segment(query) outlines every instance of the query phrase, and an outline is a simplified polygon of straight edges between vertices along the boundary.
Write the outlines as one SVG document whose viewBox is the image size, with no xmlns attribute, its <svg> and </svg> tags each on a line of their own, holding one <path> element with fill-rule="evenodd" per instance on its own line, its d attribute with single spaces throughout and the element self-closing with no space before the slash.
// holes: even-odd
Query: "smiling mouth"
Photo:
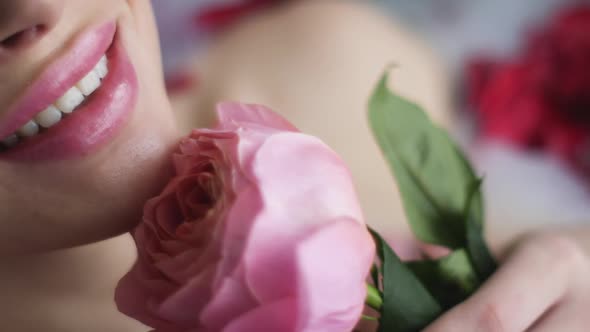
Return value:
<svg viewBox="0 0 590 332">
<path fill-rule="evenodd" d="M 95 91 L 101 87 L 103 81 L 108 73 L 108 61 L 105 53 L 100 59 L 93 69 L 88 72 L 78 83 L 70 88 L 57 100 L 42 111 L 37 114 L 15 132 L 1 140 L 0 151 L 6 151 L 16 146 L 22 141 L 41 134 L 65 119 L 78 109 Z"/>
<path fill-rule="evenodd" d="M 138 79 L 134 68 L 125 50 L 116 22 L 109 22 L 84 31 L 74 39 L 72 45 L 37 78 L 0 121 L 0 161 L 37 162 L 54 161 L 88 156 L 101 146 L 113 141 L 134 110 L 138 94 Z"/>
</svg>

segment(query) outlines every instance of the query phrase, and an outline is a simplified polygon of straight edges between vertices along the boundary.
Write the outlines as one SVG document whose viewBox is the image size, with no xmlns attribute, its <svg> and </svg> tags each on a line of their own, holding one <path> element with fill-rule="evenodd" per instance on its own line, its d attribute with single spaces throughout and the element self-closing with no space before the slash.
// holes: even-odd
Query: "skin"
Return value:
<svg viewBox="0 0 590 332">
<path fill-rule="evenodd" d="M 529 331 L 539 332 L 560 331 L 585 331 L 590 321 L 587 316 L 587 309 L 590 302 L 590 266 L 587 253 L 574 239 L 586 244 L 587 251 L 590 238 L 589 230 L 580 230 L 578 235 L 544 233 L 530 234 L 518 241 L 502 260 L 502 265 L 499 271 L 473 296 L 447 313 L 425 331 L 429 332 L 448 331 Z"/>
<path fill-rule="evenodd" d="M 347 160 L 358 184 L 360 198 L 370 223 L 384 231 L 402 235 L 407 233 L 393 183 L 372 141 L 366 125 L 364 110 L 368 94 L 385 65 L 394 60 L 402 65 L 394 71 L 392 86 L 399 92 L 422 104 L 440 124 L 448 126 L 448 93 L 442 87 L 448 86 L 442 68 L 412 36 L 360 2 L 306 1 L 289 4 L 249 19 L 229 30 L 212 45 L 210 50 L 190 63 L 190 68 L 200 71 L 201 88 L 175 98 L 173 112 L 163 87 L 156 31 L 148 1 L 6 0 L 0 2 L 0 13 L 13 13 L 0 18 L 0 39 L 32 22 L 24 19 L 27 5 L 38 10 L 32 21 L 49 27 L 46 34 L 12 56 L 0 52 L 0 77 L 11 77 L 0 89 L 0 104 L 7 105 L 56 53 L 67 49 L 67 40 L 86 26 L 117 18 L 126 48 L 138 74 L 140 94 L 134 115 L 114 141 L 84 158 L 57 163 L 25 165 L 0 161 L 0 288 L 3 329 L 23 331 L 146 331 L 143 327 L 117 313 L 112 301 L 113 286 L 134 260 L 134 252 L 128 237 L 109 238 L 129 229 L 140 219 L 142 202 L 159 190 L 167 172 L 167 154 L 188 128 L 210 124 L 214 104 L 221 99 L 252 101 L 268 105 L 286 116 L 303 130 L 321 137 Z M 435 322 L 427 331 L 582 331 L 590 321 L 584 311 L 590 303 L 590 265 L 588 261 L 590 230 L 534 230 L 497 229 L 491 228 L 491 239 L 503 263 L 498 273 L 474 296 Z M 389 220 L 400 220 L 394 227 L 386 226 Z"/>
<path fill-rule="evenodd" d="M 57 54 L 68 51 L 68 41 L 87 27 L 116 20 L 123 44 L 138 75 L 139 94 L 133 115 L 113 141 L 84 157 L 66 161 L 29 164 L 0 161 L 0 291 L 3 295 L 0 302 L 1 330 L 37 331 L 146 331 L 139 325 L 117 313 L 113 303 L 114 286 L 134 259 L 134 249 L 126 237 L 68 250 L 68 248 L 100 241 L 125 232 L 140 220 L 142 203 L 159 191 L 168 174 L 168 155 L 180 136 L 163 84 L 157 35 L 149 1 L 144 0 L 132 1 L 111 0 L 97 1 L 57 0 L 0 1 L 0 13 L 11 13 L 0 20 L 1 39 L 36 24 L 46 25 L 45 35 L 14 49 L 2 49 L 0 57 L 0 75 L 3 79 L 0 91 L 0 104 L 9 105 L 15 102 L 17 96 Z M 1 122 L 7 107 L 1 107 L 0 115 Z"/>
<path fill-rule="evenodd" d="M 0 105 L 12 105 L 31 81 L 58 55 L 68 51 L 72 38 L 88 27 L 115 20 L 118 24 L 122 42 L 136 70 L 140 84 L 138 101 L 132 117 L 114 141 L 82 158 L 71 160 L 30 164 L 0 161 L 0 173 L 2 177 L 0 188 L 0 232 L 2 236 L 0 243 L 0 255 L 30 253 L 90 243 L 121 233 L 131 227 L 139 215 L 143 202 L 159 189 L 164 178 L 165 157 L 179 136 L 174 117 L 164 91 L 156 32 L 151 10 L 147 1 L 125 1 L 115 0 L 84 2 L 69 0 L 1 1 L 0 12 L 14 12 L 0 23 L 0 36 L 6 37 L 35 24 L 45 24 L 46 34 L 19 48 L 3 48 L 0 60 L 0 77 L 7 78 L 0 90 Z M 1 118 L 8 108 L 4 106 L 0 111 Z"/>
</svg>

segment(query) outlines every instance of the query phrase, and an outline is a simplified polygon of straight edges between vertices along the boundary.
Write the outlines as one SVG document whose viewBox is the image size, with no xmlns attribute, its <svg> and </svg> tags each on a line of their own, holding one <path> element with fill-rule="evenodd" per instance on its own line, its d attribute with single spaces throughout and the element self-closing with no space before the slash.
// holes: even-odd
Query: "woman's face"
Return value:
<svg viewBox="0 0 590 332">
<path fill-rule="evenodd" d="M 124 232 L 140 219 L 142 203 L 161 187 L 168 163 L 167 156 L 177 136 L 174 120 L 164 89 L 156 30 L 148 0 L 111 0 L 91 1 L 69 0 L 1 0 L 0 6 L 0 140 L 4 140 L 0 145 L 0 255 L 43 251 L 93 242 Z M 108 61 L 100 60 L 104 54 Z"/>
</svg>

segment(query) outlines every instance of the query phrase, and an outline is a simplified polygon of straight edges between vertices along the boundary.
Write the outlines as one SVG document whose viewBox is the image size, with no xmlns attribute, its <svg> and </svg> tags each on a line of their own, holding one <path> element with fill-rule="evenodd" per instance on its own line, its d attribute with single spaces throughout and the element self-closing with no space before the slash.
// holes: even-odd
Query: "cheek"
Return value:
<svg viewBox="0 0 590 332">
<path fill-rule="evenodd" d="M 149 59 L 149 61 L 154 64 L 158 64 L 158 67 L 153 67 L 157 73 L 161 71 L 160 62 L 161 64 L 160 48 L 158 32 L 154 15 L 150 1 L 146 0 L 129 0 L 128 3 L 133 19 L 134 31 L 138 32 L 137 38 L 145 48 L 145 52 L 141 55 Z"/>
<path fill-rule="evenodd" d="M 149 0 L 127 1 L 104 0 L 106 4 L 128 5 L 129 10 L 121 17 L 121 37 L 137 73 L 140 86 L 136 110 L 115 141 L 103 149 L 83 159 L 43 165 L 26 166 L 0 162 L 0 257 L 8 254 L 36 252 L 85 244 L 105 239 L 129 230 L 140 220 L 144 202 L 159 192 L 169 175 L 171 149 L 176 145 L 179 136 L 174 117 L 167 99 L 162 75 L 157 34 Z M 102 6 L 102 10 L 109 10 L 110 6 Z M 88 2 L 97 6 L 99 2 Z"/>
<path fill-rule="evenodd" d="M 127 1 L 129 12 L 121 21 L 121 36 L 137 73 L 140 87 L 138 105 L 139 110 L 135 113 L 139 116 L 138 121 L 144 123 L 146 127 L 149 127 L 148 121 L 154 123 L 161 127 L 172 127 L 176 130 L 176 120 L 170 106 L 166 91 L 162 67 L 158 34 L 150 2 L 145 0 Z"/>
<path fill-rule="evenodd" d="M 60 166 L 23 170 L 13 167 L 9 169 L 0 164 L 0 207 L 0 256 L 8 254 L 36 252 L 84 244 L 101 240 L 128 231 L 140 221 L 144 202 L 158 193 L 171 173 L 169 157 L 171 148 L 160 139 L 152 141 L 138 138 L 103 155 L 77 165 Z"/>
</svg>

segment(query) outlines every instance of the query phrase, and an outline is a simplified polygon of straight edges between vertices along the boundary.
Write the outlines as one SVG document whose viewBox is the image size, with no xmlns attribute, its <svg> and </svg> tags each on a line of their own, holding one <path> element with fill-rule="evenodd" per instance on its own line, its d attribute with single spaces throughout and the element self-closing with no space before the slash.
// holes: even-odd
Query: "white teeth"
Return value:
<svg viewBox="0 0 590 332">
<path fill-rule="evenodd" d="M 18 142 L 19 140 L 17 135 L 15 134 L 14 134 L 7 137 L 3 140 L 2 139 L 2 144 L 6 147 L 11 147 L 15 146 Z"/>
<path fill-rule="evenodd" d="M 33 136 L 37 134 L 39 131 L 39 125 L 33 120 L 31 120 L 28 122 L 20 128 L 17 132 L 20 136 L 27 137 Z"/>
<path fill-rule="evenodd" d="M 88 96 L 93 92 L 99 87 L 101 83 L 99 75 L 95 72 L 94 71 L 90 71 L 83 79 L 78 82 L 76 86 L 80 90 L 83 95 Z"/>
<path fill-rule="evenodd" d="M 55 125 L 62 120 L 63 116 L 73 112 L 78 106 L 82 104 L 87 96 L 89 96 L 101 86 L 101 80 L 107 76 L 108 72 L 108 61 L 106 55 L 103 55 L 93 69 L 84 76 L 76 85 L 72 87 L 52 105 L 48 106 L 47 108 L 36 115 L 18 130 L 11 135 L 0 140 L 0 151 L 3 148 L 10 148 L 18 144 L 21 138 L 35 136 L 41 129 L 40 127 L 47 129 Z"/>
<path fill-rule="evenodd" d="M 107 61 L 106 55 L 103 55 L 95 67 L 94 70 L 98 75 L 102 80 L 108 74 L 108 70 Z"/>
<path fill-rule="evenodd" d="M 40 113 L 35 117 L 35 121 L 41 126 L 45 128 L 49 128 L 51 127 L 60 121 L 62 117 L 62 113 L 54 106 L 52 105 Z"/>
<path fill-rule="evenodd" d="M 80 90 L 76 87 L 72 87 L 60 98 L 56 101 L 55 105 L 64 113 L 68 114 L 73 112 L 77 106 L 79 106 L 84 100 L 84 96 Z"/>
</svg>

